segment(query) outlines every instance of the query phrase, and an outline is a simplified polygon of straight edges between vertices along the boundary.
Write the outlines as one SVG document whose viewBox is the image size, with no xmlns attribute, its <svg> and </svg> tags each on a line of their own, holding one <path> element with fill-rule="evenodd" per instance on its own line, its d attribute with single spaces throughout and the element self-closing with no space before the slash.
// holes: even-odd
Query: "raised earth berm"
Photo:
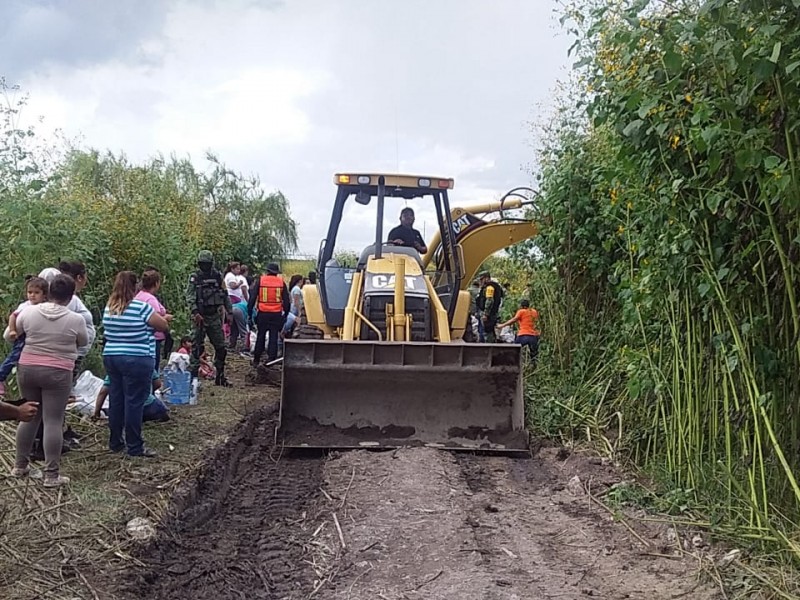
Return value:
<svg viewBox="0 0 800 600">
<path fill-rule="evenodd" d="M 245 376 L 247 382 L 251 384 L 263 384 L 280 387 L 282 379 L 282 371 L 281 364 L 279 363 L 268 366 L 263 362 L 256 367 L 251 367 Z"/>
</svg>

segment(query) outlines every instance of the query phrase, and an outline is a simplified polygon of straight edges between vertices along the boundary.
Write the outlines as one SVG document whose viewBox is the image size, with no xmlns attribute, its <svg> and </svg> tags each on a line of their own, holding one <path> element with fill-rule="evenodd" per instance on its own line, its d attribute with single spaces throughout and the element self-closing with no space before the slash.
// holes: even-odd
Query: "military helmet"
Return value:
<svg viewBox="0 0 800 600">
<path fill-rule="evenodd" d="M 213 263 L 213 255 L 211 251 L 207 250 L 201 250 L 198 254 L 197 263 Z"/>
</svg>

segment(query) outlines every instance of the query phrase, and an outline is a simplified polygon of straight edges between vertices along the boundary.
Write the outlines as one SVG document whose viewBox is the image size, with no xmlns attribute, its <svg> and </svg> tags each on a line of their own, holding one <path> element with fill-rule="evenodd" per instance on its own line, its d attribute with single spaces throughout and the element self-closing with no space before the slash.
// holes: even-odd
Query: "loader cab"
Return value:
<svg viewBox="0 0 800 600">
<path fill-rule="evenodd" d="M 328 232 L 320 247 L 317 266 L 319 274 L 318 287 L 326 323 L 333 327 L 341 327 L 344 322 L 344 314 L 348 301 L 353 274 L 365 268 L 370 257 L 380 258 L 387 252 L 411 256 L 422 267 L 422 258 L 415 249 L 387 244 L 384 226 L 386 215 L 386 199 L 415 200 L 432 203 L 436 211 L 438 227 L 442 242 L 439 266 L 441 272 L 437 278 L 437 292 L 448 310 L 448 315 L 452 321 L 454 308 L 450 300 L 459 288 L 462 270 L 450 211 L 448 191 L 453 188 L 453 179 L 407 175 L 343 173 L 333 176 L 337 191 Z M 351 201 L 365 207 L 374 203 L 376 213 L 374 242 L 362 250 L 355 266 L 339 264 L 335 257 L 336 243 L 345 207 Z M 390 204 L 390 215 L 398 214 L 400 207 Z"/>
</svg>

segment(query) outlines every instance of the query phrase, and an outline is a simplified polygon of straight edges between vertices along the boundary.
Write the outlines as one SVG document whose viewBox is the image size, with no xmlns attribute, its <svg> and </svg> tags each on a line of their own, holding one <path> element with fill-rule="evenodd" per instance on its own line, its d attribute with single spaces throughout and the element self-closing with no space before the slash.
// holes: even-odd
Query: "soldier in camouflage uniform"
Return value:
<svg viewBox="0 0 800 600">
<path fill-rule="evenodd" d="M 198 253 L 198 270 L 190 276 L 186 292 L 186 299 L 195 326 L 191 365 L 192 375 L 197 376 L 203 346 L 207 335 L 215 351 L 214 363 L 216 370 L 216 385 L 227 386 L 231 385 L 225 376 L 225 359 L 227 354 L 222 326 L 223 310 L 228 319 L 232 314 L 232 307 L 223 283 L 223 278 L 220 272 L 213 267 L 213 255 L 209 250 L 203 250 Z"/>
</svg>

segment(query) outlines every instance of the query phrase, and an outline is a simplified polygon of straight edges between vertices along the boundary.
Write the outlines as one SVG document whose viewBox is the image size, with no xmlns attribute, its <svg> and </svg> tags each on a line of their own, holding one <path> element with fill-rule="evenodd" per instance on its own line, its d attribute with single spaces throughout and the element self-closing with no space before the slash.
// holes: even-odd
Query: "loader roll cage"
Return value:
<svg viewBox="0 0 800 600">
<path fill-rule="evenodd" d="M 337 237 L 346 203 L 352 196 L 358 204 L 367 206 L 373 198 L 377 199 L 376 227 L 374 245 L 364 250 L 378 258 L 382 257 L 386 247 L 392 248 L 391 252 L 414 255 L 420 261 L 420 257 L 416 250 L 403 247 L 396 247 L 385 242 L 383 228 L 385 208 L 385 198 L 413 199 L 431 197 L 435 208 L 441 244 L 440 274 L 437 278 L 437 291 L 445 300 L 457 294 L 460 287 L 464 271 L 453 226 L 447 190 L 453 188 L 453 180 L 435 177 L 423 177 L 400 175 L 347 175 L 337 174 L 334 179 L 338 189 L 327 234 L 320 247 L 317 266 L 319 290 L 326 321 L 330 326 L 341 327 L 344 321 L 344 309 L 346 305 L 353 272 L 364 268 L 367 259 L 362 256 L 356 268 L 341 267 L 333 259 Z M 444 302 L 448 310 L 448 320 L 452 322 L 456 306 L 456 302 Z"/>
</svg>

